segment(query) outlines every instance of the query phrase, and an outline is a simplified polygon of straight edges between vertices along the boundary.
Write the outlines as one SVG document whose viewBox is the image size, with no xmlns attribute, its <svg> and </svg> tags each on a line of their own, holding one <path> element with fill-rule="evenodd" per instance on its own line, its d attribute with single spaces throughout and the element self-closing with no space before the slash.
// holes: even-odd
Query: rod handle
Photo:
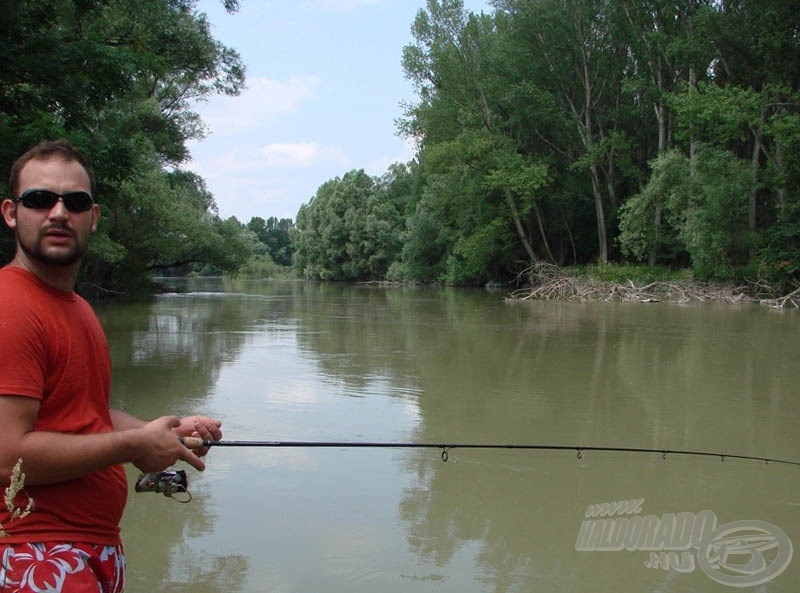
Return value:
<svg viewBox="0 0 800 593">
<path fill-rule="evenodd" d="M 193 449 L 202 447 L 206 445 L 205 441 L 199 437 L 180 437 L 181 442 L 188 448 Z"/>
</svg>

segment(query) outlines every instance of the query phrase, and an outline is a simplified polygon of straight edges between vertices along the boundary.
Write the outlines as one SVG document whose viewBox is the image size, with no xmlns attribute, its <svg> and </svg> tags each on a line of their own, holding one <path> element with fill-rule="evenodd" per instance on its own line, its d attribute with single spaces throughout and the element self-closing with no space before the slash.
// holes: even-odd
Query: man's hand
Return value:
<svg viewBox="0 0 800 593">
<path fill-rule="evenodd" d="M 177 438 L 176 429 L 180 429 L 182 424 L 180 419 L 174 416 L 165 416 L 156 419 L 135 430 L 140 434 L 136 435 L 140 441 L 136 455 L 131 462 L 144 473 L 161 471 L 173 465 L 179 460 L 185 461 L 200 471 L 205 470 L 205 465 L 195 452 L 185 447 Z"/>
<path fill-rule="evenodd" d="M 175 434 L 180 437 L 197 437 L 204 440 L 217 441 L 222 439 L 221 421 L 201 415 L 195 415 L 180 419 L 180 424 L 172 429 Z M 199 457 L 206 455 L 209 449 L 208 447 L 200 447 L 193 449 L 193 453 Z"/>
</svg>

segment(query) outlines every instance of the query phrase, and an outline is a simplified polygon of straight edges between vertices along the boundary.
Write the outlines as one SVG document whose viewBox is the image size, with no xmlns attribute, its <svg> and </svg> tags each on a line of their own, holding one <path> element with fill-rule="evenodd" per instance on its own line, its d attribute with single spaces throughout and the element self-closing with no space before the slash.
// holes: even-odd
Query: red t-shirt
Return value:
<svg viewBox="0 0 800 593">
<path fill-rule="evenodd" d="M 21 268 L 8 266 L 0 269 L 0 397 L 10 395 L 32 397 L 42 402 L 33 430 L 80 434 L 92 434 L 113 431 L 109 408 L 111 368 L 108 346 L 102 326 L 88 303 L 75 293 L 56 290 Z M 27 517 L 11 521 L 5 504 L 0 504 L 0 522 L 8 536 L 1 539 L 5 543 L 68 541 L 113 545 L 120 544 L 119 527 L 127 496 L 127 479 L 123 466 L 113 466 L 67 482 L 24 487 L 27 493 L 34 501 L 34 509 Z M 18 495 L 17 507 L 28 503 L 23 495 Z"/>
</svg>

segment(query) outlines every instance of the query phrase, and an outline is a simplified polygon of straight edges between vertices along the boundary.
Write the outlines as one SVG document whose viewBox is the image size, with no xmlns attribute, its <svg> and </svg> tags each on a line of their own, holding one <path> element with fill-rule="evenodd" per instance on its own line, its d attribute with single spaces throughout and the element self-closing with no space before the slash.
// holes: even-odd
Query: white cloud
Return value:
<svg viewBox="0 0 800 593">
<path fill-rule="evenodd" d="M 275 143 L 264 146 L 259 150 L 263 166 L 272 168 L 299 167 L 305 168 L 324 163 L 346 167 L 349 161 L 344 153 L 340 148 L 321 145 L 317 143 L 308 142 L 306 143 Z"/>
<path fill-rule="evenodd" d="M 306 0 L 304 4 L 311 9 L 319 9 L 327 11 L 352 11 L 364 6 L 371 6 L 380 4 L 382 0 Z"/>
<path fill-rule="evenodd" d="M 395 141 L 396 148 L 393 153 L 385 152 L 381 155 L 377 155 L 372 158 L 365 164 L 363 168 L 369 175 L 380 176 L 387 172 L 390 166 L 397 163 L 407 163 L 415 158 L 418 150 L 418 145 L 416 139 L 410 138 L 402 138 L 399 142 Z"/>
<path fill-rule="evenodd" d="M 278 117 L 298 111 L 302 103 L 314 96 L 319 80 L 313 76 L 293 76 L 283 81 L 260 77 L 248 78 L 247 87 L 240 95 L 234 97 L 222 96 L 215 96 L 207 102 L 197 106 L 197 110 L 212 134 L 217 136 L 239 134 L 246 131 L 251 131 L 268 123 Z"/>
<path fill-rule="evenodd" d="M 253 149 L 239 149 L 215 155 L 208 158 L 194 160 L 188 167 L 209 179 L 228 178 L 250 174 L 261 175 L 267 169 L 277 170 L 319 167 L 319 166 L 345 168 L 349 166 L 349 159 L 341 148 L 322 145 L 315 142 L 299 142 L 295 143 L 272 143 Z"/>
<path fill-rule="evenodd" d="M 295 218 L 300 204 L 308 201 L 324 181 L 340 174 L 350 166 L 350 160 L 340 148 L 313 142 L 297 142 L 293 143 L 273 143 L 261 146 L 239 148 L 193 160 L 187 167 L 202 176 L 220 208 L 220 214 L 225 218 L 232 214 L 244 222 L 254 216 L 287 218 Z"/>
</svg>

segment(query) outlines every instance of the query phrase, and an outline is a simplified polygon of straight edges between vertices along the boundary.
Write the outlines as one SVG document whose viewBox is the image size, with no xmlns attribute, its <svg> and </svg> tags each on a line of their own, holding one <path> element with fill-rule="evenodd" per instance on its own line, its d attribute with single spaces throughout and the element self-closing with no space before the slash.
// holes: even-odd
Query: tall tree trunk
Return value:
<svg viewBox="0 0 800 593">
<path fill-rule="evenodd" d="M 616 211 L 618 207 L 618 202 L 615 184 L 616 176 L 616 150 L 612 147 L 608 150 L 607 161 L 607 165 L 605 172 L 606 186 L 612 211 Z"/>
<path fill-rule="evenodd" d="M 663 207 L 661 199 L 657 199 L 655 205 L 654 222 L 653 239 L 648 257 L 648 266 L 653 267 L 657 264 L 658 248 L 660 238 L 660 228 L 662 223 L 663 213 Z"/>
<path fill-rule="evenodd" d="M 748 230 L 751 237 L 754 237 L 757 230 L 757 206 L 758 184 L 760 168 L 760 159 L 763 143 L 761 125 L 759 128 L 753 131 L 754 141 L 751 159 L 752 179 L 752 185 L 748 201 Z M 756 253 L 755 244 L 753 240 L 750 243 L 749 256 L 750 262 L 756 259 Z"/>
<path fill-rule="evenodd" d="M 538 205 L 534 199 L 533 206 L 535 215 L 542 240 L 545 250 L 550 261 L 554 263 L 556 262 L 548 242 L 544 229 L 543 218 L 539 209 Z"/>
<path fill-rule="evenodd" d="M 663 201 L 657 198 L 654 207 L 653 230 L 653 239 L 648 256 L 648 265 L 651 267 L 655 266 L 657 262 L 660 237 L 660 232 L 663 219 Z M 654 105 L 659 128 L 658 151 L 659 156 L 664 154 L 668 148 L 668 141 L 666 117 L 666 107 L 663 94 Z M 661 86 L 661 74 L 659 70 L 658 77 Z"/>
<path fill-rule="evenodd" d="M 690 139 L 689 156 L 690 172 L 689 170 L 690 177 L 695 177 L 696 169 L 697 140 L 692 132 Z M 688 92 L 693 94 L 696 90 L 697 79 L 695 67 L 692 65 L 689 71 L 689 87 Z"/>
<path fill-rule="evenodd" d="M 608 264 L 607 233 L 599 167 L 594 162 L 589 166 L 595 206 L 598 235 L 599 260 L 602 265 Z M 585 91 L 584 97 L 583 118 L 579 119 L 582 123 L 581 135 L 588 154 L 594 154 L 593 128 L 594 128 L 592 103 L 593 97 L 593 89 L 588 69 L 588 59 L 583 62 L 583 83 Z"/>
<path fill-rule="evenodd" d="M 753 184 L 748 201 L 748 231 L 755 233 L 757 229 L 757 193 L 760 168 L 760 159 L 763 143 L 762 131 L 760 125 L 758 129 L 753 130 L 753 139 L 754 137 L 753 149 L 751 157 L 752 177 Z"/>
<path fill-rule="evenodd" d="M 536 255 L 528 239 L 521 221 L 512 193 L 507 187 L 504 192 L 507 204 L 511 213 L 513 221 L 519 237 L 532 265 L 536 263 L 540 260 Z"/>
<path fill-rule="evenodd" d="M 561 213 L 564 224 L 567 232 L 571 247 L 572 251 L 573 259 L 573 264 L 577 264 L 577 251 L 575 246 L 574 239 L 565 214 L 563 210 L 560 206 L 558 211 Z"/>
<path fill-rule="evenodd" d="M 784 163 L 784 149 L 782 143 L 776 141 L 775 152 L 775 161 L 778 175 L 779 174 L 782 178 L 785 170 Z M 784 183 L 777 189 L 777 204 L 778 210 L 782 212 L 786 205 L 788 193 L 785 183 Z"/>
<path fill-rule="evenodd" d="M 599 260 L 602 265 L 608 264 L 607 232 L 604 211 L 603 198 L 601 190 L 601 182 L 599 178 L 599 171 L 595 164 L 590 167 L 597 221 L 598 235 Z"/>
</svg>

